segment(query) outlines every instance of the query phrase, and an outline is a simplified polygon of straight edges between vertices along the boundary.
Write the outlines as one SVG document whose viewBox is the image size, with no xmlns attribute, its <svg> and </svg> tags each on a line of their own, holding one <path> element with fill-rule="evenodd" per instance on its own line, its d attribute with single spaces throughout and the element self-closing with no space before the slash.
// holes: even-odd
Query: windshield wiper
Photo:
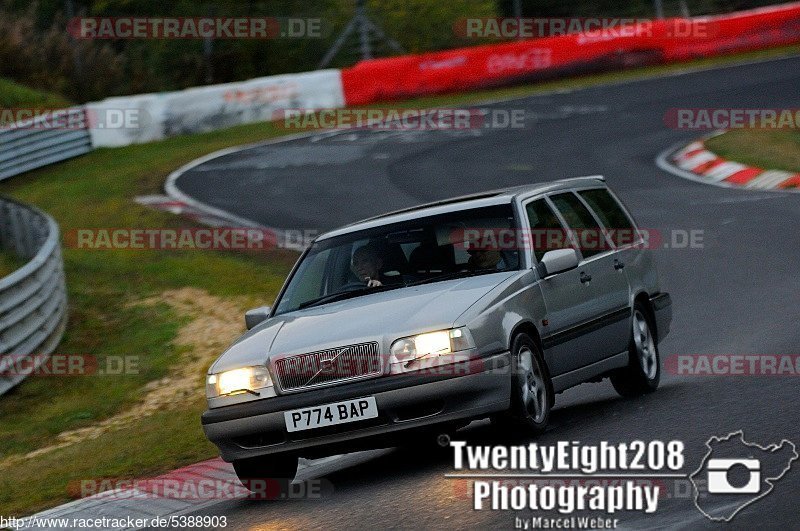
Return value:
<svg viewBox="0 0 800 531">
<path fill-rule="evenodd" d="M 395 284 L 372 287 L 365 287 L 357 289 L 332 293 L 301 303 L 296 309 L 302 309 L 327 303 L 346 299 L 369 293 L 379 292 L 405 286 L 402 284 L 395 285 Z"/>
<path fill-rule="evenodd" d="M 452 272 L 445 273 L 429 278 L 408 283 L 407 286 L 412 286 L 447 280 L 458 278 L 474 276 L 487 273 L 492 273 L 501 272 L 503 271 L 492 268 L 486 268 L 484 269 L 478 269 L 468 270 L 468 269 Z"/>
</svg>

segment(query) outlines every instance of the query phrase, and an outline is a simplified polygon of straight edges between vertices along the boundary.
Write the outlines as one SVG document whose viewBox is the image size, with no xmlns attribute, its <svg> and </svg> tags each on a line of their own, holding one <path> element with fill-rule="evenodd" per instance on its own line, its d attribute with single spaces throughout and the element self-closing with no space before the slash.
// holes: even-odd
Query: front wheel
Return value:
<svg viewBox="0 0 800 531">
<path fill-rule="evenodd" d="M 659 385 L 661 372 L 659 355 L 651 321 L 648 317 L 647 309 L 638 301 L 634 306 L 631 336 L 629 343 L 629 361 L 628 366 L 615 372 L 611 377 L 612 385 L 621 396 L 628 397 L 637 396 L 655 391 Z"/>
<path fill-rule="evenodd" d="M 274 499 L 282 497 L 288 490 L 288 486 L 295 477 L 298 467 L 299 459 L 295 456 L 276 455 L 236 460 L 232 463 L 237 476 L 244 486 L 259 498 Z"/>
<path fill-rule="evenodd" d="M 541 434 L 546 430 L 554 400 L 554 396 L 551 379 L 540 350 L 534 341 L 526 334 L 519 334 L 514 339 L 511 352 L 512 358 L 512 386 L 511 407 L 506 413 L 495 418 L 495 422 L 513 428 L 522 428 L 530 433 Z"/>
</svg>

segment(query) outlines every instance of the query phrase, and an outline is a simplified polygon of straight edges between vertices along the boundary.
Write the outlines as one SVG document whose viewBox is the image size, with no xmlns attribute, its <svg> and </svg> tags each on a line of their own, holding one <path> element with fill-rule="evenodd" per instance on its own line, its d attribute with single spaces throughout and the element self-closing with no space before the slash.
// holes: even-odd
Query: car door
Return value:
<svg viewBox="0 0 800 531">
<path fill-rule="evenodd" d="M 630 215 L 611 191 L 606 188 L 588 188 L 577 192 L 587 205 L 597 216 L 599 220 L 609 233 L 610 238 L 615 248 L 615 267 L 619 270 L 624 270 L 629 282 L 642 277 L 652 270 L 645 249 L 646 244 Z"/>
<path fill-rule="evenodd" d="M 581 367 L 590 362 L 587 353 L 591 351 L 593 339 L 588 335 L 571 333 L 583 323 L 592 319 L 596 310 L 592 298 L 591 291 L 581 283 L 579 269 L 572 269 L 539 280 L 538 284 L 546 310 L 542 323 L 542 338 L 545 359 L 553 378 Z M 530 230 L 529 239 L 533 257 L 538 263 L 547 251 L 563 248 L 575 247 L 567 235 L 567 231 L 549 203 L 543 197 L 524 204 Z"/>
<path fill-rule="evenodd" d="M 562 337 L 579 334 L 589 341 L 591 347 L 577 355 L 584 366 L 597 362 L 626 350 L 630 336 L 630 326 L 629 283 L 623 269 L 619 267 L 619 261 L 615 249 L 595 215 L 575 192 L 570 191 L 551 194 L 548 197 L 570 232 L 581 253 L 582 258 L 577 269 L 578 281 L 577 289 L 582 289 L 586 299 L 586 308 L 581 308 L 579 313 L 589 317 Z"/>
</svg>

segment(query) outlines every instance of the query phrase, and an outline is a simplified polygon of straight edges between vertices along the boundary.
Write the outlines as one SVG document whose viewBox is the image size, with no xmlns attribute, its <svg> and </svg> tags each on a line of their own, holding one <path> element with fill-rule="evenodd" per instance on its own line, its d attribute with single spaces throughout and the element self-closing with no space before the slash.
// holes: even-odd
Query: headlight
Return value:
<svg viewBox="0 0 800 531">
<path fill-rule="evenodd" d="M 208 376 L 206 389 L 208 398 L 213 398 L 224 395 L 232 395 L 249 392 L 256 394 L 258 389 L 269 387 L 273 385 L 269 372 L 265 366 L 254 366 L 230 370 L 216 374 L 212 374 Z"/>
<path fill-rule="evenodd" d="M 423 357 L 445 355 L 474 348 L 474 343 L 467 327 L 453 329 L 438 331 L 400 339 L 394 342 L 391 347 L 391 363 L 407 363 Z"/>
</svg>

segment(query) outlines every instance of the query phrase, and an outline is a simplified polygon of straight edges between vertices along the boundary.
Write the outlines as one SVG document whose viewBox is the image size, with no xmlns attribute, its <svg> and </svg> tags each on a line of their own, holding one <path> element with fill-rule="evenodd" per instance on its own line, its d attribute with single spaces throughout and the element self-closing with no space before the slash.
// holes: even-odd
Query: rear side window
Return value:
<svg viewBox="0 0 800 531">
<path fill-rule="evenodd" d="M 588 258 L 609 249 L 602 229 L 586 206 L 572 193 L 565 193 L 549 197 L 568 224 L 569 228 L 573 230 L 581 252 L 584 258 Z"/>
<path fill-rule="evenodd" d="M 632 222 L 615 198 L 605 189 L 593 189 L 578 192 L 594 211 L 600 219 L 605 227 L 609 232 L 612 240 L 617 247 L 633 244 L 637 239 L 636 232 Z"/>
</svg>

